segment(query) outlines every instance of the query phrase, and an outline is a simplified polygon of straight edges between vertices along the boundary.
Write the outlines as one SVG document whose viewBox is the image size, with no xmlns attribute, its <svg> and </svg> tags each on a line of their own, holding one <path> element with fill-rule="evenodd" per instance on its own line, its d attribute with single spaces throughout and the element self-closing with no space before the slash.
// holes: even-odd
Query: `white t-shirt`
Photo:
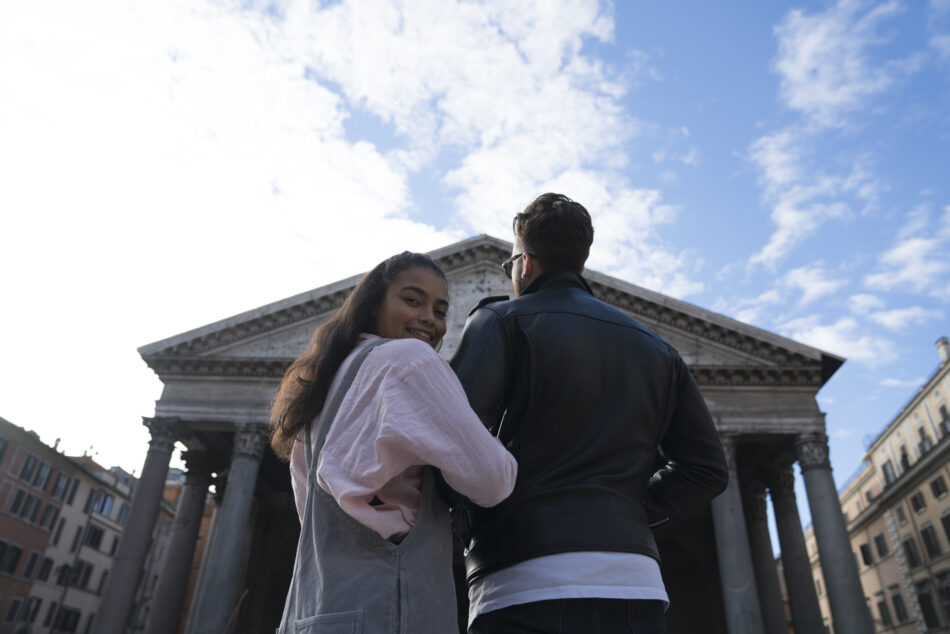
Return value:
<svg viewBox="0 0 950 634">
<path fill-rule="evenodd" d="M 479 578 L 469 586 L 469 627 L 478 615 L 514 605 L 556 599 L 592 598 L 658 600 L 669 602 L 658 563 L 651 557 L 639 554 L 595 551 L 591 552 L 570 552 L 531 559 Z"/>
</svg>

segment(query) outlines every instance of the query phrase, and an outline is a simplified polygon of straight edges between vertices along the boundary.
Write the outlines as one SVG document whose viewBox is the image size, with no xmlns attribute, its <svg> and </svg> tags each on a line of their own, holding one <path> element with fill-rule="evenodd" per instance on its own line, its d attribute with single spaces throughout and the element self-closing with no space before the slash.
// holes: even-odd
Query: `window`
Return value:
<svg viewBox="0 0 950 634">
<path fill-rule="evenodd" d="M 51 465 L 42 462 L 33 480 L 33 485 L 39 489 L 44 490 L 49 480 L 52 470 Z"/>
<path fill-rule="evenodd" d="M 23 576 L 27 578 L 31 577 L 34 571 L 36 565 L 39 558 L 39 552 L 33 551 L 28 559 L 28 560 L 23 572 Z"/>
<path fill-rule="evenodd" d="M 56 519 L 58 511 L 58 508 L 49 503 L 44 510 L 40 524 L 41 527 L 47 530 L 51 530 Z"/>
<path fill-rule="evenodd" d="M 921 528 L 921 537 L 924 543 L 928 556 L 932 559 L 936 557 L 942 552 L 935 532 L 932 526 L 928 525 Z"/>
<path fill-rule="evenodd" d="M 919 513 L 926 509 L 926 503 L 923 494 L 919 491 L 912 496 L 911 495 L 910 501 L 912 508 L 915 512 Z"/>
<path fill-rule="evenodd" d="M 120 525 L 124 525 L 125 521 L 126 521 L 129 509 L 129 505 L 124 503 L 120 508 L 118 516 L 117 521 Z"/>
<path fill-rule="evenodd" d="M 33 454 L 28 454 L 21 469 L 19 476 L 20 479 L 29 482 L 34 475 L 39 460 Z"/>
<path fill-rule="evenodd" d="M 36 597 L 30 597 L 27 602 L 25 610 L 21 620 L 31 623 L 35 623 L 42 601 Z"/>
<path fill-rule="evenodd" d="M 77 610 L 71 608 L 63 607 L 58 613 L 55 619 L 53 628 L 58 631 L 73 634 L 76 632 L 82 614 Z"/>
<path fill-rule="evenodd" d="M 99 549 L 104 533 L 100 528 L 90 525 L 87 529 L 84 543 L 94 548 Z"/>
<path fill-rule="evenodd" d="M 98 495 L 102 492 L 94 489 L 89 491 L 86 502 L 84 505 L 83 510 L 84 513 L 88 513 L 98 499 Z"/>
<path fill-rule="evenodd" d="M 63 564 L 58 570 L 56 584 L 62 586 L 67 586 L 69 582 L 70 578 L 71 568 L 68 564 Z"/>
<path fill-rule="evenodd" d="M 930 584 L 927 580 L 923 582 L 918 583 L 916 587 L 918 600 L 924 619 L 925 623 L 928 628 L 938 628 L 940 624 L 931 592 Z"/>
<path fill-rule="evenodd" d="M 49 607 L 45 618 L 43 624 L 44 627 L 49 627 L 53 621 L 53 619 L 56 613 L 57 604 L 56 602 L 52 602 Z"/>
<path fill-rule="evenodd" d="M 108 576 L 108 570 L 103 570 L 101 574 L 96 593 L 102 596 Z"/>
<path fill-rule="evenodd" d="M 41 504 L 40 499 L 21 490 L 17 490 L 11 507 L 10 512 L 25 520 L 32 521 L 38 511 Z"/>
<path fill-rule="evenodd" d="M 880 617 L 881 622 L 884 627 L 889 627 L 893 625 L 890 613 L 886 602 L 882 597 L 877 604 L 878 610 Z"/>
<path fill-rule="evenodd" d="M 900 461 L 902 472 L 909 470 L 910 466 L 909 457 L 905 446 L 900 446 Z"/>
<path fill-rule="evenodd" d="M 905 553 L 907 560 L 908 566 L 912 568 L 919 566 L 921 562 L 921 559 L 915 542 L 912 537 L 908 537 L 903 542 Z"/>
<path fill-rule="evenodd" d="M 14 574 L 16 570 L 22 554 L 22 548 L 14 545 L 6 545 L 6 546 L 0 559 L 0 572 L 5 572 L 9 574 Z"/>
<path fill-rule="evenodd" d="M 895 615 L 899 623 L 905 623 L 908 619 L 908 614 L 901 595 L 897 592 L 892 595 L 892 603 L 894 607 Z"/>
<path fill-rule="evenodd" d="M 931 481 L 930 484 L 931 490 L 935 498 L 940 498 L 947 494 L 948 490 L 944 480 L 942 476 L 938 476 L 938 477 Z"/>
<path fill-rule="evenodd" d="M 72 488 L 71 488 L 67 502 L 67 504 L 71 506 L 74 502 L 78 487 L 79 483 L 79 478 L 73 480 Z"/>
<path fill-rule="evenodd" d="M 70 479 L 66 474 L 60 473 L 57 477 L 53 490 L 51 494 L 54 499 L 63 500 L 65 496 L 69 485 Z"/>
<path fill-rule="evenodd" d="M 110 555 L 114 555 L 116 551 L 119 540 L 119 536 L 113 536 L 113 538 L 110 550 Z"/>
<path fill-rule="evenodd" d="M 102 515 L 109 516 L 111 512 L 113 505 L 114 501 L 114 497 L 108 494 L 104 494 L 102 498 L 101 510 L 99 509 Z"/>
<path fill-rule="evenodd" d="M 52 539 L 52 545 L 58 545 L 65 523 L 65 518 L 60 518 L 57 526 L 56 530 Z"/>
<path fill-rule="evenodd" d="M 44 558 L 37 576 L 37 579 L 41 581 L 47 581 L 52 570 L 53 560 L 49 558 Z"/>
<path fill-rule="evenodd" d="M 939 601 L 942 606 L 946 614 L 950 615 L 950 571 L 945 571 L 936 575 L 937 593 Z"/>
<path fill-rule="evenodd" d="M 78 559 L 70 577 L 71 586 L 72 585 L 81 589 L 86 589 L 94 567 L 89 563 Z"/>
<path fill-rule="evenodd" d="M 888 555 L 889 552 L 885 538 L 883 534 L 878 534 L 874 539 L 875 544 L 879 558 L 883 558 Z"/>
<path fill-rule="evenodd" d="M 894 471 L 893 466 L 890 460 L 886 460 L 882 467 L 883 473 L 885 480 L 885 486 L 892 484 L 896 479 Z"/>
<path fill-rule="evenodd" d="M 897 505 L 895 509 L 898 520 L 900 524 L 904 524 L 908 521 L 902 505 Z"/>
<path fill-rule="evenodd" d="M 21 598 L 13 598 L 11 601 L 5 617 L 5 623 L 13 623 L 15 620 L 20 607 L 22 602 Z"/>
<path fill-rule="evenodd" d="M 869 544 L 865 543 L 859 547 L 861 553 L 861 557 L 863 562 L 865 566 L 869 566 L 873 563 L 873 559 L 871 551 Z"/>
<path fill-rule="evenodd" d="M 926 432 L 923 427 L 919 427 L 917 431 L 919 440 L 918 445 L 918 449 L 921 455 L 925 454 L 932 448 L 932 444 L 931 440 L 929 436 Z"/>
</svg>

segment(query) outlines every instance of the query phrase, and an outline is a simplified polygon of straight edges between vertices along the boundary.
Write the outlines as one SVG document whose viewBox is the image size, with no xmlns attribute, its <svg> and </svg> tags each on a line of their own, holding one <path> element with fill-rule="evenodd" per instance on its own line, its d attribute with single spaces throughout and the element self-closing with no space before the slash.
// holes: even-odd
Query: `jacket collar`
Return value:
<svg viewBox="0 0 950 634">
<path fill-rule="evenodd" d="M 589 294 L 593 294 L 591 288 L 581 275 L 570 269 L 556 269 L 545 272 L 536 278 L 522 291 L 521 295 L 525 295 L 536 292 L 542 288 L 561 288 L 565 287 L 582 289 Z"/>
</svg>

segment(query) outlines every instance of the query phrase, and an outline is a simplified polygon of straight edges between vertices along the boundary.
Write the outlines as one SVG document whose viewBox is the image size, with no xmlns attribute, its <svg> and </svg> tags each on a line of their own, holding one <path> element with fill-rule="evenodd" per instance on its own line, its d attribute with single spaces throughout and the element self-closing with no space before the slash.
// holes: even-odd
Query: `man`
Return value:
<svg viewBox="0 0 950 634">
<path fill-rule="evenodd" d="M 594 298 L 582 274 L 594 235 L 590 217 L 585 207 L 560 194 L 543 194 L 515 217 L 513 255 L 501 265 L 512 280 L 515 298 L 487 298 L 472 311 L 452 363 L 476 412 L 519 461 L 519 471 L 513 495 L 495 508 L 476 510 L 466 556 L 471 633 L 546 632 L 663 632 L 667 600 L 650 525 L 678 518 L 706 503 L 725 488 L 728 473 L 718 436 L 700 391 L 680 356 L 669 344 L 628 315 Z"/>
</svg>

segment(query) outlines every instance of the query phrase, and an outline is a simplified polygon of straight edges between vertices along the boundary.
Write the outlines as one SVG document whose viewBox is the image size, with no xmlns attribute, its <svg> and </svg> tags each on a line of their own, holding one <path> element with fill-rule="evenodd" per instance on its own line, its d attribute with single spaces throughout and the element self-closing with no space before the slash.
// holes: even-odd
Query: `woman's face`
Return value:
<svg viewBox="0 0 950 634">
<path fill-rule="evenodd" d="M 434 271 L 423 267 L 413 267 L 402 272 L 393 280 L 376 312 L 376 334 L 384 338 L 416 338 L 426 342 L 434 348 L 438 346 L 446 332 L 446 313 L 448 309 L 447 288 L 445 280 Z"/>
</svg>

